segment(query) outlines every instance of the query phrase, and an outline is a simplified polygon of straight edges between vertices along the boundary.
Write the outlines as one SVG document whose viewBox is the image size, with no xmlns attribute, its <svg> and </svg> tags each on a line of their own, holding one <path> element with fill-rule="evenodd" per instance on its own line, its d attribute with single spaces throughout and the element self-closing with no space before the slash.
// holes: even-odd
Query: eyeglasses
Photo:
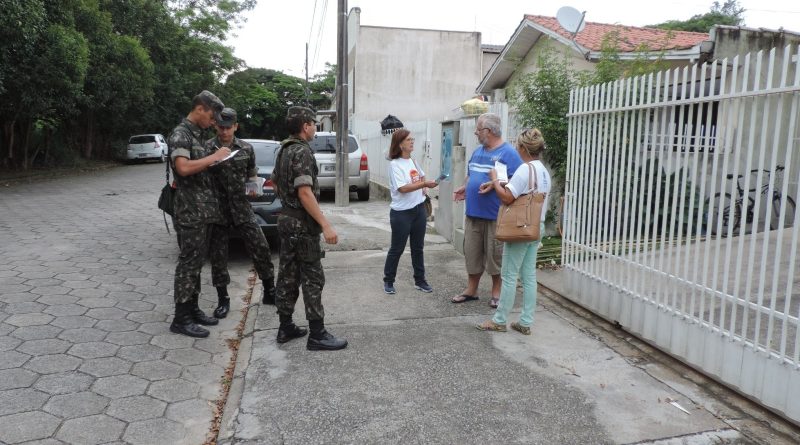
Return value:
<svg viewBox="0 0 800 445">
<path fill-rule="evenodd" d="M 484 130 L 490 130 L 487 128 L 476 128 L 475 132 L 478 133 L 479 133 Z"/>
<path fill-rule="evenodd" d="M 408 141 L 413 142 L 415 141 L 415 138 L 411 137 L 409 137 L 404 140 Z"/>
</svg>

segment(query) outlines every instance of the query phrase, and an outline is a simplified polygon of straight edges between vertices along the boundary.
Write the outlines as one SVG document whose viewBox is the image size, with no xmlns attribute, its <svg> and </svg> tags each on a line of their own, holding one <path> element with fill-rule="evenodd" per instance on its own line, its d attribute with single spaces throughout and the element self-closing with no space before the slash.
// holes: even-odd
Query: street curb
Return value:
<svg viewBox="0 0 800 445">
<path fill-rule="evenodd" d="M 234 423 L 238 415 L 240 405 L 244 390 L 246 371 L 249 365 L 253 343 L 253 334 L 255 330 L 255 324 L 262 305 L 257 297 L 258 293 L 255 292 L 255 285 L 248 290 L 253 294 L 245 322 L 234 368 L 233 376 L 220 423 L 217 441 L 219 445 L 230 443 L 235 433 Z"/>
</svg>

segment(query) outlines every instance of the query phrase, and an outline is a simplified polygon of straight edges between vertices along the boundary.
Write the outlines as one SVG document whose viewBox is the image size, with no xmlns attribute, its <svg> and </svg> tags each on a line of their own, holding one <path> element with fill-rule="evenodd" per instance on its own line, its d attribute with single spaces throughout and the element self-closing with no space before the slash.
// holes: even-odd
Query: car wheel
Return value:
<svg viewBox="0 0 800 445">
<path fill-rule="evenodd" d="M 368 184 L 367 187 L 363 189 L 359 189 L 357 192 L 358 200 L 361 201 L 368 201 L 370 196 L 370 187 Z"/>
<path fill-rule="evenodd" d="M 163 151 L 160 156 L 159 161 L 160 163 L 164 163 L 166 160 L 166 155 Z"/>
</svg>

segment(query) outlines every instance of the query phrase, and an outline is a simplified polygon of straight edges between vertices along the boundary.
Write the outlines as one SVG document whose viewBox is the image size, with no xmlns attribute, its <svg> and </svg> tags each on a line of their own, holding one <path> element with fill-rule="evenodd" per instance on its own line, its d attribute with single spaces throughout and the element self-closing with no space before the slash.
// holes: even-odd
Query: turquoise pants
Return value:
<svg viewBox="0 0 800 445">
<path fill-rule="evenodd" d="M 533 322 L 537 293 L 536 270 L 536 261 L 537 253 L 540 241 L 524 242 L 505 243 L 503 251 L 501 273 L 502 285 L 499 303 L 493 318 L 494 323 L 506 325 L 508 316 L 514 305 L 516 294 L 518 276 L 521 280 L 523 285 L 523 302 L 519 322 L 523 326 L 530 327 Z M 545 231 L 542 225 L 540 234 Z"/>
</svg>

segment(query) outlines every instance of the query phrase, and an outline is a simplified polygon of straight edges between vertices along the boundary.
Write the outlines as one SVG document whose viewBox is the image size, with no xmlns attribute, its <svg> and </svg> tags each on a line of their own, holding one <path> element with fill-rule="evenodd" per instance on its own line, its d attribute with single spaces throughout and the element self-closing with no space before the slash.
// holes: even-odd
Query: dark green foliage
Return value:
<svg viewBox="0 0 800 445">
<path fill-rule="evenodd" d="M 227 105 L 237 110 L 240 121 L 238 136 L 244 138 L 259 138 L 280 140 L 289 135 L 285 125 L 285 118 L 288 108 L 293 105 L 306 105 L 315 110 L 328 109 L 331 105 L 332 93 L 335 87 L 335 65 L 326 64 L 326 71 L 312 78 L 308 87 L 308 104 L 306 100 L 305 80 L 275 70 L 259 68 L 250 68 L 231 74 L 220 91 Z"/>
<path fill-rule="evenodd" d="M 714 25 L 720 25 L 739 26 L 744 25 L 744 19 L 742 14 L 746 11 L 738 5 L 738 0 L 727 0 L 721 5 L 718 1 L 714 1 L 708 13 L 695 15 L 686 20 L 672 20 L 655 25 L 650 25 L 650 27 L 670 30 L 700 32 L 705 33 L 709 32 Z"/>
<path fill-rule="evenodd" d="M 685 176 L 688 170 L 681 168 L 667 175 L 657 156 L 643 161 L 630 178 L 626 178 L 630 186 L 630 190 L 623 191 L 625 196 L 618 203 L 630 202 L 630 209 L 639 205 L 632 201 L 646 191 L 644 204 L 635 220 L 630 222 L 628 226 L 631 230 L 638 228 L 651 235 L 669 234 L 673 236 L 678 233 L 687 234 L 690 220 L 695 225 L 698 216 L 700 201 L 699 192 Z M 676 211 L 676 227 L 663 226 Z M 683 220 L 682 227 L 677 227 L 677 221 Z M 648 195 L 650 200 L 650 207 L 647 206 Z M 637 194 L 633 195 L 632 190 L 638 190 Z M 649 213 L 649 225 L 646 218 Z M 620 207 L 617 211 L 623 211 Z M 633 236 L 635 232 L 628 235 Z"/>
<path fill-rule="evenodd" d="M 240 22 L 241 13 L 255 6 L 255 0 L 216 0 L 184 1 L 144 0 L 3 0 L 0 21 L 0 168 L 15 169 L 71 163 L 78 157 L 108 159 L 114 156 L 132 133 L 167 133 L 189 110 L 190 98 L 203 89 L 217 90 L 220 78 L 242 65 L 224 43 L 225 36 Z"/>
<path fill-rule="evenodd" d="M 574 70 L 565 56 L 557 53 L 551 46 L 543 48 L 537 59 L 537 70 L 520 78 L 511 87 L 509 96 L 511 104 L 516 107 L 519 123 L 525 127 L 540 128 L 546 142 L 545 159 L 553 170 L 554 176 L 561 179 L 562 184 L 565 177 L 567 156 L 568 128 L 567 114 L 569 107 L 569 94 L 571 89 L 584 85 L 587 81 L 587 75 Z"/>
</svg>

